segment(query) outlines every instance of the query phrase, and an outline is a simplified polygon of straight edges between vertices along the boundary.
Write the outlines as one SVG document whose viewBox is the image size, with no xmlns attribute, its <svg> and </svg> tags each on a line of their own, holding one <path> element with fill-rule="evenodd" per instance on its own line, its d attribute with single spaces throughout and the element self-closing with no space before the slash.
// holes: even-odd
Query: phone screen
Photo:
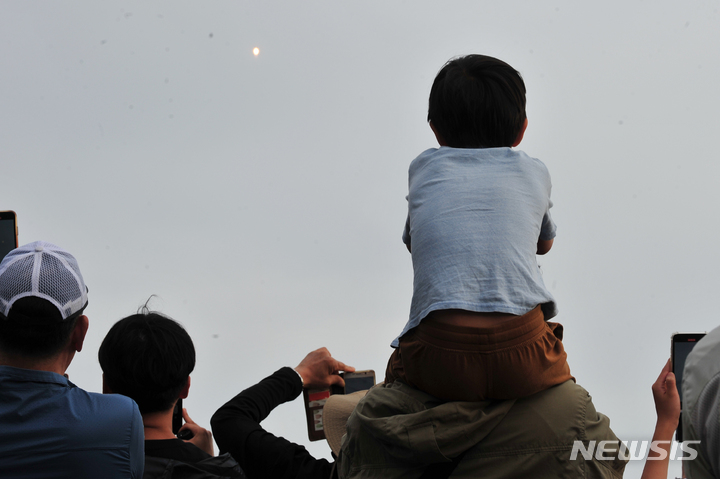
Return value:
<svg viewBox="0 0 720 479">
<path fill-rule="evenodd" d="M 17 237 L 16 216 L 14 212 L 10 211 L 0 211 L 0 261 L 11 251 L 17 247 Z"/>
<path fill-rule="evenodd" d="M 363 390 L 367 390 L 371 388 L 375 385 L 375 378 L 374 373 L 372 375 L 354 376 L 350 376 L 346 373 L 345 380 L 345 394 L 350 394 L 354 392 Z"/>
<path fill-rule="evenodd" d="M 677 333 L 672 336 L 672 346 L 671 355 L 673 372 L 676 378 L 676 382 L 681 402 L 682 404 L 682 387 L 683 371 L 686 360 L 689 354 L 697 343 L 706 333 Z"/>
<path fill-rule="evenodd" d="M 671 356 L 672 370 L 676 377 L 676 384 L 680 399 L 680 404 L 682 409 L 682 385 L 684 365 L 688 356 L 699 340 L 703 338 L 706 333 L 676 333 L 672 335 Z M 676 431 L 676 442 L 683 442 L 682 425 L 682 417 L 680 417 L 678 423 L 678 427 Z"/>
<path fill-rule="evenodd" d="M 176 403 L 173 411 L 172 422 L 172 428 L 173 434 L 177 435 L 183 423 L 182 412 L 183 407 L 181 398 L 179 398 Z"/>
</svg>

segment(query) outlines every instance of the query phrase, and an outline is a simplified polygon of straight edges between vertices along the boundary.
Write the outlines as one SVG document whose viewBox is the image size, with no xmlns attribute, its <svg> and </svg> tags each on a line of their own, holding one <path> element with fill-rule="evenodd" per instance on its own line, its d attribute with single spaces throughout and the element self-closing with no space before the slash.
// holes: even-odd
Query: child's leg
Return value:
<svg viewBox="0 0 720 479">
<path fill-rule="evenodd" d="M 525 315 L 500 318 L 492 321 L 478 321 L 482 326 L 471 326 L 472 321 L 460 326 L 437 317 L 428 317 L 400 339 L 400 346 L 391 356 L 386 374 L 386 383 L 398 379 L 439 398 L 449 400 L 477 401 L 487 399 L 511 399 L 530 395 L 572 378 L 566 360 L 566 354 L 561 342 L 562 326 L 557 323 L 546 323 L 539 306 Z M 475 313 L 467 313 L 470 320 Z"/>
</svg>

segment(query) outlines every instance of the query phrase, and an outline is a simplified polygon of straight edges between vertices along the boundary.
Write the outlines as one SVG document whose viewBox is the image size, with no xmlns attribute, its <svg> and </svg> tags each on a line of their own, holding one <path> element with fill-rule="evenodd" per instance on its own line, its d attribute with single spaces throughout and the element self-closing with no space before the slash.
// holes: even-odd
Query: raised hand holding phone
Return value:
<svg viewBox="0 0 720 479">
<path fill-rule="evenodd" d="M 200 426 L 190 418 L 185 407 L 182 410 L 182 415 L 185 423 L 181 428 L 178 434 L 178 437 L 193 444 L 210 455 L 214 457 L 214 449 L 212 435 L 211 431 Z M 185 439 L 181 436 L 187 431 L 191 433 L 189 439 Z"/>
<path fill-rule="evenodd" d="M 652 391 L 657 415 L 657 421 L 652 440 L 658 443 L 658 447 L 663 451 L 651 449 L 642 474 L 641 479 L 667 478 L 672 436 L 679 423 L 680 409 L 679 393 L 676 384 L 676 378 L 671 369 L 671 361 L 669 359 L 652 387 Z"/>
<path fill-rule="evenodd" d="M 333 358 L 327 348 L 322 347 L 308 354 L 295 369 L 302 379 L 303 385 L 303 397 L 306 414 L 308 430 L 308 436 L 311 441 L 315 441 L 325 439 L 323 420 L 323 407 L 327 399 L 335 392 L 344 393 L 346 387 L 352 379 L 351 374 L 355 373 L 355 368 L 347 365 Z M 367 379 L 368 375 L 363 372 L 358 377 Z M 374 372 L 372 372 L 372 383 L 367 389 L 374 384 Z"/>
<path fill-rule="evenodd" d="M 304 388 L 311 388 L 315 389 L 328 388 L 336 383 L 344 386 L 344 382 L 342 378 L 339 374 L 341 371 L 350 372 L 356 371 L 354 367 L 345 364 L 333 358 L 327 348 L 323 347 L 309 353 L 295 369 L 302 378 Z"/>
</svg>

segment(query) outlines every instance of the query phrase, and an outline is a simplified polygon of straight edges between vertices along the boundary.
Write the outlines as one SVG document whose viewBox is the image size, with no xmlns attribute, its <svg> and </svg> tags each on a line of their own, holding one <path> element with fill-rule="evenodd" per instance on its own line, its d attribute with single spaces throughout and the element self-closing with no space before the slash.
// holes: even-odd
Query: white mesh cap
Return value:
<svg viewBox="0 0 720 479">
<path fill-rule="evenodd" d="M 20 247 L 7 254 L 0 264 L 0 313 L 7 317 L 14 303 L 21 298 L 32 296 L 44 299 L 56 306 L 65 320 L 83 309 L 87 303 L 87 289 L 75 258 L 70 254 L 59 247 L 49 243 L 38 241 Z"/>
</svg>

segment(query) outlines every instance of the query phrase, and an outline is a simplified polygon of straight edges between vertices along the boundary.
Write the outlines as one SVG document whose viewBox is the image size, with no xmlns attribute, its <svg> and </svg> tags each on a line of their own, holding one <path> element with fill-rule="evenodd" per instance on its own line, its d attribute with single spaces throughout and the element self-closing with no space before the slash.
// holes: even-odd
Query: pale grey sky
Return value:
<svg viewBox="0 0 720 479">
<path fill-rule="evenodd" d="M 528 88 L 529 128 L 520 149 L 544 161 L 551 172 L 558 234 L 553 250 L 541 260 L 545 280 L 558 302 L 571 369 L 622 439 L 650 438 L 655 421 L 650 386 L 669 354 L 670 333 L 680 330 L 708 330 L 720 324 L 713 307 L 720 287 L 717 206 L 720 202 L 715 134 L 720 128 L 717 85 L 720 74 L 720 4 L 716 1 L 563 1 L 343 2 L 309 1 L 121 2 L 6 0 L 0 3 L 0 143 L 2 150 L 0 208 L 17 211 L 21 244 L 43 238 L 76 254 L 89 288 L 91 327 L 86 346 L 68 371 L 75 383 L 90 390 L 101 390 L 96 348 L 112 324 L 156 294 L 153 306 L 183 323 L 195 340 L 199 359 L 186 405 L 194 419 L 203 426 L 225 400 L 283 365 L 295 366 L 309 350 L 326 345 L 339 360 L 383 374 L 391 342 L 406 322 L 412 288 L 412 265 L 400 237 L 406 213 L 407 166 L 418 153 L 436 144 L 425 121 L 427 97 L 433 76 L 446 60 L 460 54 L 481 53 L 503 58 L 523 74 Z M 265 424 L 270 431 L 307 445 L 301 400 L 277 409 Z M 329 455 L 324 442 L 308 445 L 315 455 Z"/>
</svg>

